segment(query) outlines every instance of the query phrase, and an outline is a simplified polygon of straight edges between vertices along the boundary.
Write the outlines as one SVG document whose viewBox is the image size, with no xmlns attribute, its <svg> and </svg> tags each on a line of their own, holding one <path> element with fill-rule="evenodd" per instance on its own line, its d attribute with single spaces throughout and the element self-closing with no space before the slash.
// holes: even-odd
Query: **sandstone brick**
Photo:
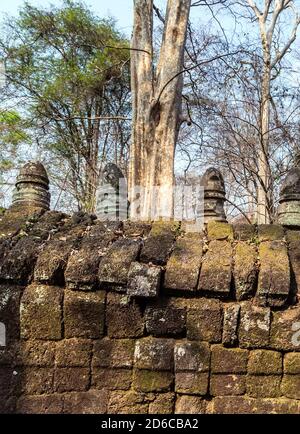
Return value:
<svg viewBox="0 0 300 434">
<path fill-rule="evenodd" d="M 23 370 L 18 373 L 19 379 L 17 380 L 21 389 L 23 393 L 30 395 L 39 394 L 48 394 L 53 393 L 54 381 L 54 369 L 50 368 L 31 367 Z"/>
<path fill-rule="evenodd" d="M 167 264 L 164 282 L 164 288 L 189 291 L 194 291 L 196 290 L 200 269 L 202 254 L 202 235 L 197 233 L 195 234 L 187 234 L 176 241 L 175 247 Z"/>
<path fill-rule="evenodd" d="M 187 337 L 191 340 L 197 340 L 208 341 L 214 343 L 220 342 L 222 337 L 222 320 L 221 305 L 219 300 L 203 299 L 193 300 L 188 307 L 187 314 Z"/>
<path fill-rule="evenodd" d="M 211 360 L 211 373 L 224 373 L 233 374 L 237 373 L 242 374 L 247 372 L 248 352 L 249 351 L 237 348 L 231 349 L 227 349 L 220 345 L 215 345 L 212 347 Z"/>
<path fill-rule="evenodd" d="M 131 368 L 133 364 L 133 357 L 134 353 L 135 341 L 130 339 L 112 339 L 105 338 L 94 343 L 93 358 L 93 366 L 98 367 L 126 368 Z"/>
<path fill-rule="evenodd" d="M 223 328 L 222 339 L 222 343 L 227 346 L 233 346 L 237 343 L 238 337 L 238 326 L 240 311 L 240 304 L 230 304 L 224 308 Z"/>
<path fill-rule="evenodd" d="M 186 308 L 179 305 L 168 303 L 161 304 L 160 302 L 156 304 L 148 305 L 145 311 L 145 320 L 146 328 L 147 332 L 155 336 L 163 336 L 167 335 L 174 336 L 182 334 L 186 331 Z"/>
<path fill-rule="evenodd" d="M 219 374 L 212 374 L 210 380 L 210 393 L 212 396 L 243 395 L 246 390 L 246 375 L 239 375 L 233 374 L 229 375 Z"/>
<path fill-rule="evenodd" d="M 51 341 L 42 341 L 30 340 L 28 341 L 22 341 L 18 342 L 16 350 L 16 356 L 15 363 L 19 366 L 23 365 L 24 366 L 49 367 L 54 366 L 55 358 L 56 345 Z"/>
<path fill-rule="evenodd" d="M 56 239 L 52 240 L 46 245 L 44 249 L 39 255 L 37 259 L 34 271 L 34 279 L 39 282 L 44 283 L 46 282 L 52 284 L 59 282 L 61 285 L 63 282 L 63 275 L 67 262 L 69 256 L 74 246 L 74 242 L 69 242 L 64 238 L 62 239 Z"/>
<path fill-rule="evenodd" d="M 161 394 L 157 395 L 153 402 L 150 402 L 149 406 L 149 410 L 148 413 L 151 414 L 172 414 L 173 412 L 174 403 L 175 395 L 174 393 L 159 393 Z"/>
<path fill-rule="evenodd" d="M 140 254 L 140 260 L 145 263 L 151 263 L 159 265 L 165 265 L 169 257 L 172 248 L 175 241 L 176 233 L 177 228 L 178 230 L 178 223 L 174 222 L 162 221 L 156 221 L 152 224 L 152 228 L 149 235 L 145 241 Z"/>
<path fill-rule="evenodd" d="M 258 238 L 260 242 L 282 240 L 284 236 L 284 231 L 282 226 L 281 225 L 271 224 L 273 225 L 267 224 L 260 224 L 262 225 L 258 225 Z"/>
<path fill-rule="evenodd" d="M 5 324 L 5 344 L 8 345 L 12 340 L 19 339 L 20 335 L 20 302 L 21 294 L 24 288 L 14 285 L 0 284 L 0 323 Z"/>
<path fill-rule="evenodd" d="M 195 372 L 179 372 L 175 374 L 175 391 L 178 393 L 197 395 L 207 395 L 209 376 L 208 372 L 203 373 Z"/>
<path fill-rule="evenodd" d="M 295 399 L 300 400 L 300 376 L 298 375 L 284 375 L 282 379 L 281 388 L 282 394 L 286 396 L 287 398 L 291 398 Z"/>
<path fill-rule="evenodd" d="M 228 296 L 231 288 L 232 272 L 232 251 L 231 244 L 227 241 L 212 240 L 209 244 L 207 251 L 203 257 L 199 280 L 198 289 L 200 291 L 216 294 L 220 296 Z"/>
<path fill-rule="evenodd" d="M 240 241 L 248 241 L 254 239 L 256 236 L 256 227 L 255 225 L 247 224 L 233 224 L 234 239 Z"/>
<path fill-rule="evenodd" d="M 94 367 L 92 371 L 92 386 L 97 389 L 120 390 L 127 390 L 131 387 L 132 379 L 132 370 L 128 369 L 112 369 L 100 368 Z"/>
<path fill-rule="evenodd" d="M 135 391 L 111 391 L 109 397 L 107 412 L 110 414 L 145 414 L 148 412 L 149 402 L 146 397 L 144 393 L 140 393 Z"/>
<path fill-rule="evenodd" d="M 58 394 L 50 394 L 52 395 L 30 396 L 23 396 L 18 400 L 17 407 L 17 413 L 26 414 L 59 414 L 63 412 L 63 399 L 62 395 Z"/>
<path fill-rule="evenodd" d="M 63 404 L 64 413 L 71 414 L 102 414 L 106 413 L 109 394 L 108 390 L 102 389 L 104 390 L 90 390 L 86 392 L 77 392 L 67 393 L 63 395 Z"/>
<path fill-rule="evenodd" d="M 21 333 L 21 337 L 25 339 L 33 339 L 56 340 L 61 339 L 62 335 L 62 292 L 61 288 L 57 287 L 33 284 L 25 289 L 21 301 L 20 311 Z"/>
<path fill-rule="evenodd" d="M 289 308 L 283 311 L 273 312 L 273 317 L 271 329 L 270 342 L 270 347 L 276 349 L 280 351 L 300 351 L 300 306 Z"/>
<path fill-rule="evenodd" d="M 57 344 L 56 357 L 56 365 L 59 367 L 88 367 L 91 359 L 92 344 L 89 340 L 73 338 L 70 339 L 66 339 L 62 341 Z"/>
<path fill-rule="evenodd" d="M 284 355 L 284 372 L 288 374 L 300 374 L 300 353 L 288 353 Z"/>
<path fill-rule="evenodd" d="M 133 385 L 134 389 L 141 392 L 162 392 L 170 390 L 174 380 L 174 376 L 172 372 L 164 371 L 143 370 L 137 369 L 134 372 L 134 376 Z"/>
<path fill-rule="evenodd" d="M 290 286 L 290 270 L 289 261 L 286 244 L 282 241 L 270 241 L 261 243 L 259 248 L 260 268 L 258 278 L 258 288 L 256 296 L 257 301 L 262 305 L 277 306 L 282 306 L 288 298 Z"/>
<path fill-rule="evenodd" d="M 273 398 L 281 396 L 280 388 L 281 376 L 277 375 L 262 375 L 258 376 L 254 375 L 247 375 L 247 394 L 252 397 L 260 398 L 264 398 L 268 397 Z"/>
<path fill-rule="evenodd" d="M 242 242 L 238 242 L 235 248 L 234 261 L 234 268 L 233 273 L 234 277 L 235 291 L 237 300 L 243 300 L 248 299 L 252 297 L 255 290 L 255 286 L 257 277 L 257 255 L 258 257 L 256 246 L 244 241 L 240 241 Z"/>
<path fill-rule="evenodd" d="M 188 371 L 202 372 L 206 372 L 209 370 L 210 358 L 210 351 L 208 343 L 192 342 L 187 342 L 183 341 L 176 343 L 174 351 L 175 367 L 175 372 Z"/>
<path fill-rule="evenodd" d="M 202 398 L 198 396 L 182 395 L 177 395 L 176 403 L 175 408 L 175 414 L 204 414 L 206 406 L 205 402 Z"/>
<path fill-rule="evenodd" d="M 99 273 L 98 275 L 100 283 L 119 284 L 127 284 L 128 273 L 131 263 L 136 260 L 137 257 L 140 250 L 140 241 L 136 240 L 121 238 L 113 244 L 108 250 L 105 256 L 101 260 L 99 268 Z"/>
<path fill-rule="evenodd" d="M 137 341 L 135 346 L 134 359 L 135 367 L 140 369 L 159 370 L 169 370 L 173 369 L 174 361 L 174 357 L 173 353 L 174 349 L 174 341 L 170 339 L 149 338 L 145 338 Z"/>
<path fill-rule="evenodd" d="M 150 233 L 151 229 L 151 225 L 152 224 L 138 221 L 135 221 L 127 220 L 123 222 L 123 231 L 125 236 L 128 237 L 134 238 L 147 236 Z"/>
<path fill-rule="evenodd" d="M 257 399 L 240 396 L 226 396 L 222 397 L 216 397 L 208 404 L 207 413 L 220 414 L 287 414 L 298 413 L 300 408 L 299 402 L 292 400 L 283 398 L 263 399 Z"/>
<path fill-rule="evenodd" d="M 263 374 L 267 375 L 272 374 L 278 374 L 278 375 L 282 373 L 282 355 L 280 352 L 265 350 L 255 350 L 250 352 L 248 366 L 248 373 L 256 375 Z"/>
<path fill-rule="evenodd" d="M 65 290 L 64 307 L 64 314 L 65 336 L 66 338 L 79 337 L 96 339 L 103 335 L 104 331 L 104 325 L 105 295 L 104 291 L 89 292 L 89 293 L 70 291 L 72 290 Z"/>
<path fill-rule="evenodd" d="M 54 383 L 54 387 L 56 392 L 60 392 L 85 391 L 87 390 L 89 386 L 90 376 L 88 368 L 74 367 L 62 367 L 60 368 L 56 368 L 55 372 Z"/>
<path fill-rule="evenodd" d="M 216 240 L 226 240 L 232 241 L 233 239 L 233 226 L 230 224 L 222 222 L 214 221 L 209 221 L 207 224 L 207 235 L 209 239 Z"/>
<path fill-rule="evenodd" d="M 144 297 L 156 297 L 159 291 L 161 278 L 161 268 L 156 266 L 151 266 L 137 262 L 132 262 L 129 270 L 128 277 L 127 294 L 131 296 Z"/>
<path fill-rule="evenodd" d="M 255 348 L 268 347 L 270 338 L 271 314 L 270 308 L 265 308 L 254 306 L 250 303 L 246 302 L 242 304 L 240 316 L 240 324 L 238 332 L 239 344 L 241 348 Z"/>
<path fill-rule="evenodd" d="M 110 338 L 131 338 L 143 336 L 144 328 L 144 319 L 139 305 L 135 300 L 130 300 L 127 296 L 123 296 L 119 294 L 109 293 L 107 299 L 106 319 L 107 333 Z"/>
</svg>

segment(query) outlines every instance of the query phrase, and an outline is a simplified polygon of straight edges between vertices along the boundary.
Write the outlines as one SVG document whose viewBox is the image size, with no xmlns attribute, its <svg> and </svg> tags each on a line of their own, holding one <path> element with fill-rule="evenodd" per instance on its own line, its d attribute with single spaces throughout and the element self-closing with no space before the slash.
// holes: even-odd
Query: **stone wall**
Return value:
<svg viewBox="0 0 300 434">
<path fill-rule="evenodd" d="M 300 413 L 300 307 L 297 294 L 300 282 L 300 231 L 287 229 L 277 225 L 256 227 L 248 225 L 232 226 L 225 223 L 209 222 L 204 233 L 187 233 L 184 226 L 177 223 L 104 223 L 82 213 L 71 217 L 55 211 L 38 211 L 33 214 L 10 210 L 0 217 L 0 320 L 6 327 L 6 347 L 0 347 L 0 408 L 2 412 L 23 413 Z"/>
</svg>

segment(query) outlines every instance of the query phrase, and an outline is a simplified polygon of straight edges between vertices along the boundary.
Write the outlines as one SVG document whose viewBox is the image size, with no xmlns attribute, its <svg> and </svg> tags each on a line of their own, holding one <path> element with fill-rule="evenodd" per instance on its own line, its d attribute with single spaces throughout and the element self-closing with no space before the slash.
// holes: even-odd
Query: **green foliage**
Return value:
<svg viewBox="0 0 300 434">
<path fill-rule="evenodd" d="M 38 144 L 66 160 L 73 174 L 73 186 L 82 203 L 92 198 L 87 198 L 91 172 L 97 172 L 100 158 L 104 154 L 103 149 L 105 145 L 101 132 L 99 117 L 104 116 L 123 115 L 129 111 L 129 43 L 118 31 L 112 19 L 99 19 L 80 1 L 65 0 L 61 7 L 36 7 L 26 2 L 17 19 L 10 19 L 3 25 L 3 35 L 0 39 L 0 56 L 5 58 L 8 89 L 17 98 L 21 98 L 27 115 L 26 121 L 30 127 L 31 136 Z M 11 140 L 18 137 L 6 137 Z"/>
</svg>

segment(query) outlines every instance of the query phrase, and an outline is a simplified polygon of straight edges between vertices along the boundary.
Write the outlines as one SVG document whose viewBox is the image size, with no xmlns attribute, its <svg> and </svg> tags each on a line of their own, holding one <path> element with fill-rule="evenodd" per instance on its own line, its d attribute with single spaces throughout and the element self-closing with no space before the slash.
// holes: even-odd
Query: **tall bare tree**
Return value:
<svg viewBox="0 0 300 434">
<path fill-rule="evenodd" d="M 133 108 L 132 141 L 130 153 L 129 180 L 129 198 L 132 204 L 130 217 L 148 219 L 153 199 L 153 186 L 160 187 L 156 200 L 157 209 L 163 210 L 164 216 L 171 216 L 173 212 L 173 197 L 171 193 L 174 182 L 174 153 L 180 125 L 182 121 L 181 110 L 182 106 L 181 102 L 183 82 L 182 71 L 188 19 L 192 0 L 168 0 L 162 42 L 157 64 L 155 61 L 153 51 L 153 0 L 134 0 L 134 23 L 131 47 L 131 83 Z M 140 186 L 145 190 L 140 199 L 140 207 L 133 206 L 136 196 L 134 186 Z"/>
<path fill-rule="evenodd" d="M 257 222 L 262 224 L 270 222 L 270 207 L 269 200 L 270 180 L 269 149 L 269 135 L 271 96 L 271 82 L 277 74 L 277 68 L 283 58 L 296 38 L 297 29 L 300 23 L 300 19 L 293 0 L 265 0 L 258 3 L 253 0 L 247 0 L 248 3 L 258 23 L 262 50 L 263 62 L 263 69 L 261 77 L 261 114 L 260 119 L 261 139 L 259 157 L 259 183 L 257 193 Z M 278 47 L 278 34 L 276 31 L 280 22 L 280 18 L 285 11 L 290 11 L 294 16 L 294 20 L 290 34 L 282 47 Z M 277 45 L 275 51 L 271 46 Z"/>
</svg>

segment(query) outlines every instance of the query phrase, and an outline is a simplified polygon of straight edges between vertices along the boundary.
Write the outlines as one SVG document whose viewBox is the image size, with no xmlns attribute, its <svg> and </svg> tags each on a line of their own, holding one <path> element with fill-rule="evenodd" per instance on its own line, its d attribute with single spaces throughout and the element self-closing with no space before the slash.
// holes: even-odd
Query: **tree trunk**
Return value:
<svg viewBox="0 0 300 434">
<path fill-rule="evenodd" d="M 153 0 L 134 0 L 134 25 L 132 41 L 131 70 L 131 80 L 133 109 L 132 142 L 130 151 L 129 184 L 129 199 L 131 203 L 131 218 L 145 219 L 154 218 L 153 205 L 155 205 L 155 217 L 163 217 L 170 218 L 173 214 L 174 156 L 176 143 L 181 119 L 181 103 L 183 80 L 182 73 L 186 32 L 191 0 L 168 0 L 164 32 L 159 59 L 156 70 L 154 70 L 152 37 L 153 25 Z M 137 202 L 137 195 L 136 186 L 141 188 L 139 202 Z"/>
<path fill-rule="evenodd" d="M 258 152 L 258 177 L 257 200 L 257 224 L 266 224 L 270 223 L 269 196 L 270 193 L 269 188 L 270 179 L 269 154 L 269 136 L 270 114 L 270 59 L 268 58 L 264 60 L 264 70 L 262 79 L 261 96 L 261 146 Z"/>
</svg>

